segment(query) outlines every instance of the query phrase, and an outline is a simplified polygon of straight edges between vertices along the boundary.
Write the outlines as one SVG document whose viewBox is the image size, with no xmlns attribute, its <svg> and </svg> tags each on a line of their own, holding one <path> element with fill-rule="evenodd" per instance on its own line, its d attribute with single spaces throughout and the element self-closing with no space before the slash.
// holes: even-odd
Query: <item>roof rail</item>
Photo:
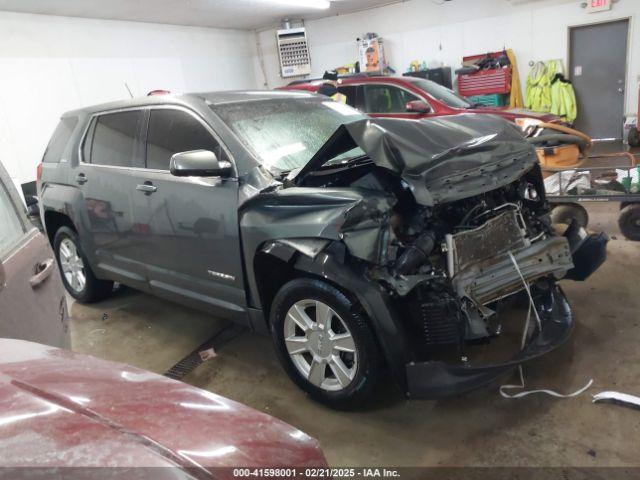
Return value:
<svg viewBox="0 0 640 480">
<path fill-rule="evenodd" d="M 358 73 L 349 74 L 343 75 L 339 75 L 337 79 L 350 78 L 367 77 L 386 76 L 390 76 L 389 74 L 378 72 L 360 72 Z M 290 86 L 302 84 L 309 83 L 317 81 L 322 81 L 324 78 L 316 77 L 318 78 L 313 78 L 297 80 L 291 82 L 286 86 Z"/>
</svg>

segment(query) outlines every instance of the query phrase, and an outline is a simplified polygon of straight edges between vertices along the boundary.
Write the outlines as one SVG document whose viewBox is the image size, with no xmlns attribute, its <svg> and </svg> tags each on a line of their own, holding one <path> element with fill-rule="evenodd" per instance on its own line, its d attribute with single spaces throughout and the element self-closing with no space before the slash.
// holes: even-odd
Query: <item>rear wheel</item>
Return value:
<svg viewBox="0 0 640 480">
<path fill-rule="evenodd" d="M 281 362 L 291 379 L 314 399 L 335 408 L 348 408 L 364 401 L 375 385 L 380 374 L 380 355 L 372 332 L 360 307 L 331 285 L 315 279 L 296 279 L 283 286 L 274 299 L 271 314 L 271 330 L 277 353 Z"/>
<path fill-rule="evenodd" d="M 113 290 L 114 283 L 96 278 L 80 246 L 79 240 L 76 232 L 68 227 L 61 227 L 56 233 L 54 239 L 54 248 L 63 283 L 69 294 L 81 303 L 89 303 L 97 301 L 107 297 Z"/>
<path fill-rule="evenodd" d="M 589 222 L 589 218 L 588 213 L 585 208 L 578 204 L 573 203 L 571 204 L 562 204 L 555 206 L 552 210 L 550 215 L 551 217 L 552 223 L 560 223 L 569 225 L 575 219 L 579 226 L 586 228 Z"/>
<path fill-rule="evenodd" d="M 640 204 L 636 203 L 627 205 L 620 213 L 618 221 L 620 230 L 627 239 L 636 241 L 640 241 Z"/>
</svg>

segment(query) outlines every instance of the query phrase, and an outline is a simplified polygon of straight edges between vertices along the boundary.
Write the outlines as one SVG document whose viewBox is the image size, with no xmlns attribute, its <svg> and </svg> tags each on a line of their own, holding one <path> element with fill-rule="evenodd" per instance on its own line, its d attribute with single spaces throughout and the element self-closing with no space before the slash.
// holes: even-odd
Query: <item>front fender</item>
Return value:
<svg viewBox="0 0 640 480">
<path fill-rule="evenodd" d="M 244 203 L 239 212 L 241 240 L 249 295 L 249 303 L 252 307 L 261 308 L 254 265 L 254 260 L 265 244 L 276 241 L 299 242 L 303 239 L 344 242 L 352 256 L 371 262 L 378 262 L 385 251 L 388 229 L 388 218 L 393 201 L 386 193 L 369 190 L 365 191 L 347 188 L 302 188 L 281 189 L 258 194 Z"/>
<path fill-rule="evenodd" d="M 367 276 L 363 265 L 348 266 L 345 261 L 346 247 L 338 242 L 325 242 L 314 239 L 292 241 L 278 241 L 270 242 L 263 246 L 261 253 L 273 256 L 291 265 L 295 271 L 321 278 L 356 297 L 366 314 L 386 362 L 400 388 L 405 392 L 407 383 L 405 366 L 409 360 L 407 355 L 408 349 L 405 331 L 391 299 L 378 283 Z"/>
</svg>

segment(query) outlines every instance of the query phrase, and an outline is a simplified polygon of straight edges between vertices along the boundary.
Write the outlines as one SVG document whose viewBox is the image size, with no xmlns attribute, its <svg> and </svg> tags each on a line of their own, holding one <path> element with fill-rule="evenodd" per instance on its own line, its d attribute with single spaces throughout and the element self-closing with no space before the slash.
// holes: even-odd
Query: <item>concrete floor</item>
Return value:
<svg viewBox="0 0 640 480">
<path fill-rule="evenodd" d="M 279 366 L 268 338 L 247 332 L 220 349 L 218 356 L 204 363 L 184 379 L 188 383 L 223 395 L 275 416 L 318 438 L 330 464 L 342 466 L 376 465 L 393 466 L 640 466 L 640 412 L 617 406 L 592 404 L 590 395 L 607 389 L 640 395 L 640 329 L 638 315 L 640 308 L 640 244 L 625 240 L 618 232 L 616 224 L 617 204 L 598 204 L 590 208 L 592 230 L 603 229 L 613 235 L 607 263 L 585 283 L 562 282 L 576 314 L 576 328 L 569 342 L 557 351 L 525 367 L 527 388 L 547 388 L 568 392 L 580 388 L 592 377 L 595 385 L 586 393 L 573 399 L 557 399 L 536 394 L 516 401 L 500 398 L 497 384 L 463 396 L 437 401 L 406 401 L 388 385 L 383 386 L 376 399 L 358 412 L 336 412 L 312 402 L 291 383 Z M 72 329 L 74 350 L 130 364 L 161 373 L 193 350 L 223 325 L 216 318 L 124 288 L 113 299 L 92 306 L 72 305 Z M 505 383 L 517 381 L 514 375 L 504 379 Z"/>
</svg>

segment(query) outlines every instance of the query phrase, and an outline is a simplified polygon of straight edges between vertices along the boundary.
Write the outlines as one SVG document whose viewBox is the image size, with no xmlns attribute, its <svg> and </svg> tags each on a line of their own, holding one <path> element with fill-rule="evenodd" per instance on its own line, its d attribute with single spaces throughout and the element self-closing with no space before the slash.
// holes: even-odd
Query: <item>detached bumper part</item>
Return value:
<svg viewBox="0 0 640 480">
<path fill-rule="evenodd" d="M 558 287 L 552 292 L 553 305 L 548 315 L 543 316 L 542 331 L 537 331 L 522 351 L 505 363 L 473 366 L 460 364 L 456 365 L 438 361 L 411 363 L 406 366 L 408 393 L 411 398 L 434 399 L 462 393 L 475 389 L 491 382 L 521 364 L 544 355 L 558 347 L 566 341 L 570 334 L 573 322 L 571 310 L 564 293 Z"/>
<path fill-rule="evenodd" d="M 578 281 L 584 281 L 602 265 L 606 259 L 606 246 L 609 240 L 608 236 L 605 232 L 597 233 L 589 233 L 574 220 L 564 233 L 564 237 L 569 241 L 570 248 L 573 258 L 574 268 L 567 272 L 566 279 Z"/>
</svg>

